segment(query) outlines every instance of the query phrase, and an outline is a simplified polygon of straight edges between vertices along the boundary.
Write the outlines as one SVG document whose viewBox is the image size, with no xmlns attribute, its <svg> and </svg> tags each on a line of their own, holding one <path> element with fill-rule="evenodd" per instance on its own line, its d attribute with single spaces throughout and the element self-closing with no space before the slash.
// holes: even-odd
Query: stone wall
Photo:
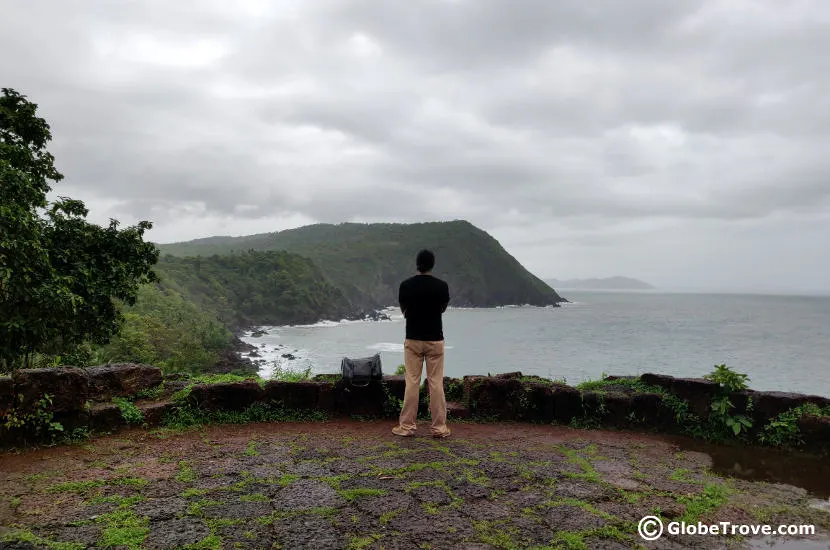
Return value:
<svg viewBox="0 0 830 550">
<path fill-rule="evenodd" d="M 403 376 L 389 376 L 366 387 L 350 387 L 336 376 L 326 375 L 305 382 L 252 381 L 200 385 L 175 374 L 165 379 L 160 369 L 149 365 L 119 364 L 87 368 L 67 367 L 15 371 L 11 376 L 0 377 L 0 445 L 7 446 L 30 442 L 43 437 L 43 429 L 33 429 L 38 419 L 51 415 L 51 421 L 59 422 L 64 431 L 79 429 L 95 432 L 113 432 L 130 425 L 116 398 L 128 398 L 142 414 L 144 426 L 161 426 L 167 413 L 184 406 L 208 412 L 244 410 L 259 402 L 292 410 L 321 411 L 330 417 L 351 416 L 396 419 L 405 387 Z M 678 403 L 704 427 L 711 423 L 711 401 L 720 394 L 719 385 L 704 379 L 677 378 L 656 374 L 645 374 L 640 377 L 607 377 L 593 392 L 517 373 L 492 376 L 465 376 L 463 380 L 444 378 L 451 420 L 471 416 L 476 419 L 540 423 L 670 433 L 688 433 L 687 418 L 677 418 Z M 745 431 L 744 442 L 757 443 L 764 427 L 783 413 L 809 403 L 830 413 L 830 398 L 798 394 L 747 390 L 729 395 L 737 411 L 752 419 L 752 427 Z M 830 452 L 830 416 L 804 414 L 797 421 L 798 446 L 811 451 Z M 428 413 L 428 397 L 422 386 L 419 410 Z M 638 381 L 637 389 L 625 382 Z M 21 427 L 14 426 L 24 420 L 28 423 Z"/>
</svg>

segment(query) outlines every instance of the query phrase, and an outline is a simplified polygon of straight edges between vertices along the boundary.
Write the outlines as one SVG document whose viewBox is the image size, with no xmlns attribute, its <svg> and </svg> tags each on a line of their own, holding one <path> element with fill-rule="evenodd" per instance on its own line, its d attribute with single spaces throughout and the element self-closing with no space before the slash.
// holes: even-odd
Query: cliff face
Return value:
<svg viewBox="0 0 830 550">
<path fill-rule="evenodd" d="M 556 305 L 565 301 L 546 283 L 529 272 L 490 235 L 465 221 L 410 224 L 320 224 L 274 233 L 233 238 L 221 237 L 159 246 L 163 253 L 178 256 L 238 255 L 248 250 L 267 251 L 286 251 L 310 259 L 328 282 L 345 296 L 353 309 L 378 308 L 397 304 L 397 288 L 401 281 L 415 273 L 415 256 L 420 249 L 428 248 L 436 254 L 435 275 L 446 280 L 450 286 L 453 306 L 468 307 L 488 307 L 526 304 L 539 306 Z"/>
</svg>

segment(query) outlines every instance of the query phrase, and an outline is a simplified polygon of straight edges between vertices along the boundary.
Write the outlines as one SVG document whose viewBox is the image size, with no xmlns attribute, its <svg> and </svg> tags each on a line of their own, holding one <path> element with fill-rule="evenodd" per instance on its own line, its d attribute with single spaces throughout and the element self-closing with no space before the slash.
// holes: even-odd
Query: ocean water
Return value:
<svg viewBox="0 0 830 550">
<path fill-rule="evenodd" d="M 559 308 L 510 307 L 487 309 L 448 309 L 443 318 L 446 342 L 445 376 L 458 377 L 471 374 L 492 374 L 515 371 L 566 380 L 571 385 L 606 374 L 633 375 L 652 372 L 697 378 L 711 371 L 715 365 L 723 363 L 749 375 L 752 389 L 790 391 L 830 396 L 830 297 L 666 293 L 644 292 L 561 291 L 571 303 Z M 297 369 L 311 368 L 314 373 L 338 373 L 342 357 L 364 357 L 380 352 L 385 373 L 392 373 L 403 360 L 404 321 L 398 310 L 390 309 L 391 321 L 324 323 L 309 326 L 265 327 L 267 334 L 258 338 L 246 334 L 242 339 L 259 347 L 261 375 L 269 377 L 275 363 Z"/>
</svg>

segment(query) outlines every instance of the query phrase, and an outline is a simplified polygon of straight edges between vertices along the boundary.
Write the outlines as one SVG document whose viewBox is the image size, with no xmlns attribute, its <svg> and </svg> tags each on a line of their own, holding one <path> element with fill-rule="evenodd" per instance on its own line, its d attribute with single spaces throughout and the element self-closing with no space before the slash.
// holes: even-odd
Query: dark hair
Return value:
<svg viewBox="0 0 830 550">
<path fill-rule="evenodd" d="M 424 273 L 428 272 L 432 270 L 435 264 L 435 257 L 433 253 L 429 250 L 423 249 L 418 254 L 416 260 L 416 265 L 419 272 Z"/>
</svg>

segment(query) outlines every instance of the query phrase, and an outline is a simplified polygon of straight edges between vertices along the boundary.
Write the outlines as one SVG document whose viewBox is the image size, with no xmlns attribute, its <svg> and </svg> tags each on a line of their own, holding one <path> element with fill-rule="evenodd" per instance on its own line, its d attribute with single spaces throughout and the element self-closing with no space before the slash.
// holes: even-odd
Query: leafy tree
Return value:
<svg viewBox="0 0 830 550">
<path fill-rule="evenodd" d="M 218 361 L 221 353 L 232 348 L 233 334 L 213 315 L 175 291 L 156 284 L 147 284 L 140 289 L 136 303 L 132 306 L 123 308 L 124 322 L 119 332 L 111 339 L 109 344 L 97 350 L 104 361 L 126 361 L 146 363 L 161 367 L 166 371 L 184 371 L 198 373 L 211 369 Z"/>
<path fill-rule="evenodd" d="M 106 228 L 85 221 L 88 211 L 81 201 L 63 197 L 51 202 L 47 198 L 51 185 L 63 179 L 46 147 L 52 137 L 49 125 L 36 114 L 37 106 L 14 90 L 3 87 L 0 99 L 0 369 L 5 370 L 29 364 L 34 353 L 68 353 L 86 341 L 103 345 L 118 329 L 121 319 L 114 299 L 133 304 L 140 284 L 159 280 L 151 269 L 160 255 L 154 244 L 142 241 L 144 232 L 152 227 L 151 223 L 144 221 L 120 231 L 115 219 Z"/>
</svg>

